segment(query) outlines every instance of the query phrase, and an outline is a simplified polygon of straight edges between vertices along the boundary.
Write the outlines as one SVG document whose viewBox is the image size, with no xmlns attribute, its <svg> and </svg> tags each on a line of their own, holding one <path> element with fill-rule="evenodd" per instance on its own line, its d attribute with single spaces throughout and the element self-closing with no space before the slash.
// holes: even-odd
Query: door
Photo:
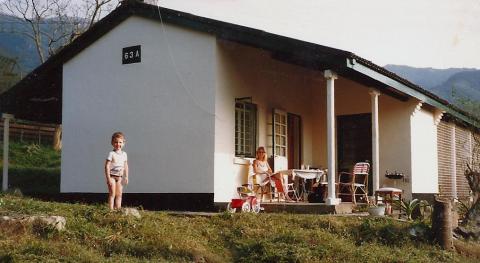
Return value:
<svg viewBox="0 0 480 263">
<path fill-rule="evenodd" d="M 301 152 L 302 154 L 301 136 L 302 132 L 301 127 L 301 118 L 299 115 L 288 113 L 287 116 L 287 146 L 288 152 L 287 156 L 288 160 L 288 169 L 300 169 L 302 161 L 302 157 Z"/>
<path fill-rule="evenodd" d="M 273 137 L 272 135 L 273 141 L 273 169 L 275 172 L 288 169 L 288 162 L 287 153 L 288 149 L 287 138 L 288 133 L 287 128 L 287 114 L 285 111 L 274 109 L 272 114 L 273 118 L 272 124 L 273 132 Z"/>
<path fill-rule="evenodd" d="M 371 163 L 372 157 L 372 144 L 371 121 L 371 113 L 366 114 L 344 115 L 337 117 L 337 141 L 338 163 L 338 172 L 345 171 L 350 171 L 355 163 L 367 161 Z M 368 181 L 369 193 L 371 193 L 372 182 L 371 173 L 369 174 Z"/>
</svg>

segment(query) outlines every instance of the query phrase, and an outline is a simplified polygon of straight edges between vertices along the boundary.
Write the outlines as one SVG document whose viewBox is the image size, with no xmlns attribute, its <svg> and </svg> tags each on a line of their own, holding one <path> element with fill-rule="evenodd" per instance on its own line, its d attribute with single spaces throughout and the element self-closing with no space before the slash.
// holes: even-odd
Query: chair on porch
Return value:
<svg viewBox="0 0 480 263">
<path fill-rule="evenodd" d="M 300 199 L 296 189 L 295 183 L 292 181 L 288 179 L 286 180 L 289 181 L 286 188 L 286 195 L 288 196 L 294 201 L 298 202 L 299 200 Z"/>
<path fill-rule="evenodd" d="M 263 197 L 266 195 L 270 196 L 269 197 L 269 201 L 271 202 L 276 198 L 279 203 L 280 201 L 280 193 L 277 192 L 276 189 L 275 181 L 273 180 L 271 176 L 267 175 L 259 174 L 255 174 L 254 177 L 256 182 L 254 184 L 256 187 L 255 192 L 256 194 L 260 194 L 260 200 L 263 201 Z"/>
<path fill-rule="evenodd" d="M 249 187 L 257 196 L 260 195 L 260 199 L 263 203 L 263 196 L 269 196 L 270 203 L 276 198 L 280 202 L 280 194 L 276 192 L 275 182 L 271 177 L 265 174 L 255 174 L 252 166 L 250 163 L 248 173 L 248 182 L 245 186 Z"/>
<path fill-rule="evenodd" d="M 358 199 L 368 203 L 368 177 L 370 166 L 370 164 L 366 162 L 359 162 L 354 165 L 352 172 L 339 172 L 337 180 L 337 197 L 340 198 L 343 196 L 349 197 L 352 203 L 356 204 Z"/>
</svg>

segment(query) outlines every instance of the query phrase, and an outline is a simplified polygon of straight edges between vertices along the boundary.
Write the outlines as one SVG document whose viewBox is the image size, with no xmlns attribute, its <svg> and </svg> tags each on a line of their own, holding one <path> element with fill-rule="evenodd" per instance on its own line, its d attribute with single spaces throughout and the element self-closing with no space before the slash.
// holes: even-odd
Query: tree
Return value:
<svg viewBox="0 0 480 263">
<path fill-rule="evenodd" d="M 468 211 L 465 218 L 465 223 L 468 224 L 471 222 L 475 223 L 480 224 L 480 137 L 476 134 L 473 136 L 474 140 L 474 145 L 471 158 L 467 163 L 467 168 L 465 174 L 467 181 L 472 192 L 473 201 L 472 205 Z"/>
<path fill-rule="evenodd" d="M 0 12 L 9 16 L 7 23 L 16 24 L 11 27 L 13 33 L 24 35 L 31 40 L 35 47 L 37 55 L 42 63 L 57 50 L 73 41 L 76 37 L 85 31 L 101 18 L 105 13 L 110 11 L 118 4 L 118 0 L 0 0 Z"/>
<path fill-rule="evenodd" d="M 467 168 L 465 174 L 467 181 L 471 190 L 472 200 L 472 204 L 469 208 L 462 222 L 462 225 L 455 229 L 455 232 L 459 235 L 465 238 L 472 238 L 477 240 L 480 239 L 480 137 L 478 133 L 474 133 L 473 138 L 474 138 L 474 142 L 472 154 L 467 162 Z"/>
<path fill-rule="evenodd" d="M 475 100 L 469 97 L 467 97 L 459 92 L 457 87 L 453 86 L 451 88 L 451 102 L 458 107 L 478 119 L 480 119 L 480 101 Z"/>
</svg>

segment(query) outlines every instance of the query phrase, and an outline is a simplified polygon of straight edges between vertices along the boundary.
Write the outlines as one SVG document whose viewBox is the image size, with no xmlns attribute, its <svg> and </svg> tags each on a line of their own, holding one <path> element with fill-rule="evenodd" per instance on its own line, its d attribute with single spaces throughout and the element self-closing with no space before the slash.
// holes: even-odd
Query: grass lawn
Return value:
<svg viewBox="0 0 480 263">
<path fill-rule="evenodd" d="M 33 199 L 11 195 L 0 195 L 0 217 L 6 215 L 61 215 L 67 218 L 66 230 L 62 232 L 40 225 L 19 225 L 0 223 L 0 262 L 54 262 L 58 261 L 75 262 L 79 261 L 86 262 L 228 262 L 479 262 L 480 258 L 468 257 L 456 252 L 446 252 L 429 243 L 424 236 L 414 237 L 409 234 L 410 223 L 400 222 L 387 218 L 371 218 L 286 214 L 233 214 L 221 213 L 208 217 L 204 216 L 178 215 L 161 212 L 142 211 L 142 219 L 124 216 L 116 212 L 109 212 L 104 205 L 69 204 L 38 201 Z M 480 249 L 478 243 L 467 243 L 472 251 Z"/>
<path fill-rule="evenodd" d="M 18 195 L 0 194 L 0 216 L 49 215 L 60 215 L 67 219 L 66 231 L 60 232 L 41 224 L 16 224 L 0 221 L 0 262 L 218 262 L 480 262 L 480 243 L 456 241 L 456 247 L 463 252 L 444 252 L 429 241 L 429 227 L 422 223 L 399 222 L 389 218 L 348 217 L 288 214 L 233 214 L 222 213 L 209 216 L 178 215 L 165 212 L 142 211 L 142 219 L 123 216 L 119 213 L 109 211 L 105 204 L 99 205 L 70 204 L 40 201 Z M 18 188 L 24 193 L 59 193 L 60 154 L 49 147 L 32 144 L 11 143 L 10 151 L 9 188 Z M 426 233 L 414 236 L 409 233 L 413 226 Z"/>
<path fill-rule="evenodd" d="M 20 191 L 25 194 L 32 193 L 59 193 L 60 177 L 60 152 L 55 151 L 52 147 L 48 146 L 29 143 L 11 142 L 9 145 L 9 188 L 22 190 Z M 3 169 L 3 151 L 0 151 L 0 156 L 1 160 L 0 165 L 0 169 Z M 0 183 L 1 183 L 3 178 L 0 178 Z M 4 146 L 0 144 L 1 148 Z"/>
</svg>

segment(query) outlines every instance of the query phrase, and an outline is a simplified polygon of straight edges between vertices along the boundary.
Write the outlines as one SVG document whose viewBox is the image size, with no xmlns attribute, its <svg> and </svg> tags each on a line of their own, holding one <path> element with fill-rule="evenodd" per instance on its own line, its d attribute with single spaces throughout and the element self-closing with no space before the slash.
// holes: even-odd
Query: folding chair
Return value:
<svg viewBox="0 0 480 263">
<path fill-rule="evenodd" d="M 370 166 L 370 164 L 365 162 L 359 162 L 354 165 L 351 173 L 346 172 L 342 172 L 338 174 L 337 182 L 337 197 L 341 198 L 342 196 L 346 196 L 351 198 L 351 202 L 355 204 L 357 203 L 357 197 L 364 200 L 364 202 L 368 203 L 368 177 Z"/>
<path fill-rule="evenodd" d="M 286 195 L 292 199 L 293 200 L 298 202 L 299 201 L 299 197 L 295 186 L 294 182 L 288 182 L 286 191 L 287 189 Z M 290 196 L 291 194 L 291 198 Z"/>
</svg>

